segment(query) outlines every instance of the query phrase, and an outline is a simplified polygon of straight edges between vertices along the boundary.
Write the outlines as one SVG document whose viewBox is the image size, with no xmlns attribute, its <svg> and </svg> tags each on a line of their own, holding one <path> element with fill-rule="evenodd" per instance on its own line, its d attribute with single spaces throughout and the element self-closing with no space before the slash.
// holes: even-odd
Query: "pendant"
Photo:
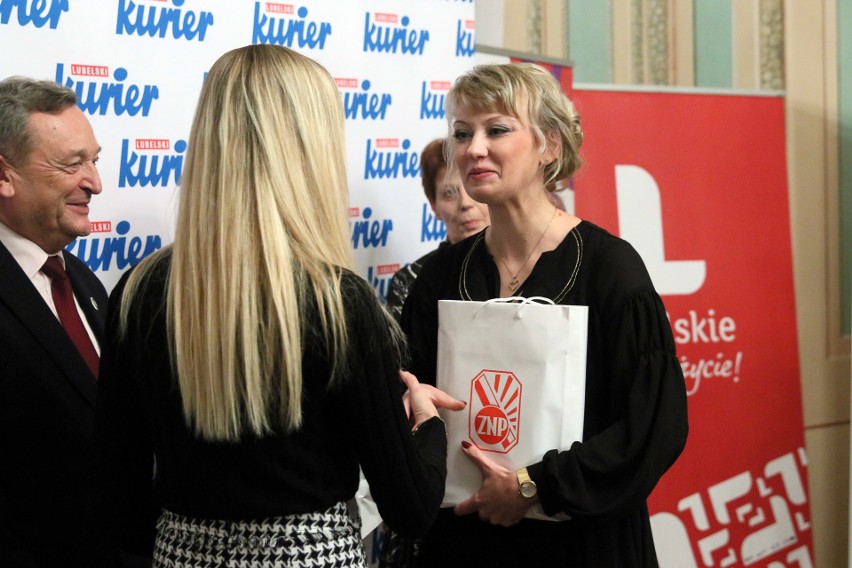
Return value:
<svg viewBox="0 0 852 568">
<path fill-rule="evenodd" d="M 518 288 L 519 284 L 519 281 L 516 276 L 508 285 L 509 291 L 513 292 Z"/>
</svg>

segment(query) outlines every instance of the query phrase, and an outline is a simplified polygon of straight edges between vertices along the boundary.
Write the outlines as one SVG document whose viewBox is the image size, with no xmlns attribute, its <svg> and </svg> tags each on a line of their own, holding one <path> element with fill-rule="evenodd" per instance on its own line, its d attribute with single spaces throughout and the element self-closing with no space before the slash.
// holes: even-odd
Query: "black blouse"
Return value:
<svg viewBox="0 0 852 568">
<path fill-rule="evenodd" d="M 685 386 L 666 312 L 639 255 L 627 242 L 584 220 L 554 250 L 543 253 L 516 296 L 545 296 L 560 304 L 589 306 L 585 415 L 583 440 L 563 451 L 551 450 L 527 469 L 536 483 L 545 513 L 566 512 L 572 520 L 559 522 L 525 520 L 509 529 L 480 522 L 477 516 L 456 517 L 450 509 L 442 510 L 435 526 L 423 540 L 422 566 L 474 563 L 490 565 L 627 567 L 657 565 L 645 500 L 666 470 L 674 463 L 684 447 L 688 430 Z M 413 373 L 423 382 L 435 382 L 439 299 L 482 301 L 499 296 L 499 270 L 487 250 L 482 232 L 434 254 L 423 267 L 403 310 L 402 325 L 410 341 Z"/>
<path fill-rule="evenodd" d="M 432 419 L 412 434 L 401 400 L 400 363 L 394 353 L 389 327 L 375 293 L 364 280 L 345 271 L 341 288 L 347 307 L 347 325 L 352 348 L 346 377 L 329 387 L 329 367 L 319 334 L 308 332 L 303 349 L 303 426 L 292 435 L 279 431 L 263 437 L 248 436 L 236 443 L 201 441 L 185 424 L 176 380 L 171 371 L 163 305 L 166 278 L 171 261 L 170 254 L 155 267 L 131 310 L 132 319 L 125 339 L 118 332 L 118 304 L 127 279 L 125 275 L 112 294 L 102 355 L 96 422 L 102 514 L 107 527 L 122 548 L 135 553 L 151 553 L 155 520 L 160 508 L 192 517 L 212 519 L 256 519 L 322 510 L 353 497 L 359 483 L 359 464 L 370 484 L 372 495 L 385 522 L 404 535 L 420 535 L 432 524 L 442 499 L 446 470 L 446 434 L 442 423 Z M 309 323 L 317 323 L 314 306 L 303 314 Z"/>
<path fill-rule="evenodd" d="M 427 253 L 413 262 L 405 265 L 396 272 L 391 279 L 386 301 L 385 307 L 398 322 L 400 320 L 404 303 L 414 282 L 416 279 L 423 265 L 438 249 Z M 438 247 L 441 248 L 449 245 L 449 241 L 442 241 Z"/>
</svg>

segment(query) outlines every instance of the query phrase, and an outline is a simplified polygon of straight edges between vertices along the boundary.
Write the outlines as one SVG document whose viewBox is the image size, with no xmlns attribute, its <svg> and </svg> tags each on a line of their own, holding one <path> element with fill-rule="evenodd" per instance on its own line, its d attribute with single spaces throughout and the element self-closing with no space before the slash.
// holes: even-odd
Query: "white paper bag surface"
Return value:
<svg viewBox="0 0 852 568">
<path fill-rule="evenodd" d="M 354 499 L 357 510 L 361 523 L 361 535 L 362 539 L 366 537 L 381 524 L 382 520 L 376 504 L 371 495 L 369 485 L 362 471 L 360 473 L 359 486 Z"/>
<path fill-rule="evenodd" d="M 439 300 L 439 321 L 437 386 L 455 398 L 469 402 L 467 408 L 459 412 L 440 412 L 448 427 L 448 477 L 443 506 L 449 507 L 467 499 L 480 488 L 482 478 L 479 469 L 461 450 L 461 441 L 466 440 L 486 452 L 491 459 L 511 469 L 517 469 L 540 461 L 544 454 L 551 449 L 568 449 L 573 442 L 582 439 L 584 411 L 588 307 L 534 303 L 532 298 L 522 303 L 499 301 L 479 302 Z M 548 517 L 537 504 L 526 516 L 531 518 L 561 520 L 568 516 Z"/>
</svg>

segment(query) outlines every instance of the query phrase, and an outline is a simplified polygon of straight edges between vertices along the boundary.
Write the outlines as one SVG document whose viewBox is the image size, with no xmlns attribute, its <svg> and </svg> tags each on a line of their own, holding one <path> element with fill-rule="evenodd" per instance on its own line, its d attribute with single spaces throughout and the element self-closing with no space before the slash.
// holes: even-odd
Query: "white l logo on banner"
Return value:
<svg viewBox="0 0 852 568">
<path fill-rule="evenodd" d="M 617 165 L 615 174 L 620 237 L 631 243 L 642 257 L 648 269 L 657 292 L 662 296 L 671 295 L 689 295 L 700 289 L 706 278 L 706 263 L 702 260 L 676 261 L 666 261 L 665 256 L 663 234 L 663 223 L 659 189 L 653 177 L 641 167 L 629 165 Z"/>
</svg>

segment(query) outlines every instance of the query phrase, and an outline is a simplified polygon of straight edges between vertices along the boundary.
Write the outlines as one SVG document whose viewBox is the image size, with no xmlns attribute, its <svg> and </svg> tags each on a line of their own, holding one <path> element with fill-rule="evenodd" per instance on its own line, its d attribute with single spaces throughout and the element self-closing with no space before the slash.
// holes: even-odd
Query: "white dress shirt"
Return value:
<svg viewBox="0 0 852 568">
<path fill-rule="evenodd" d="M 52 280 L 40 271 L 49 255 L 36 244 L 18 234 L 0 222 L 0 240 L 20 266 L 56 317 L 59 318 L 53 299 L 51 289 Z M 86 330 L 99 356 L 100 354 L 100 347 L 85 314 L 82 310 L 74 294 L 75 306 Z M 65 261 L 61 252 L 56 254 L 65 268 Z"/>
</svg>

